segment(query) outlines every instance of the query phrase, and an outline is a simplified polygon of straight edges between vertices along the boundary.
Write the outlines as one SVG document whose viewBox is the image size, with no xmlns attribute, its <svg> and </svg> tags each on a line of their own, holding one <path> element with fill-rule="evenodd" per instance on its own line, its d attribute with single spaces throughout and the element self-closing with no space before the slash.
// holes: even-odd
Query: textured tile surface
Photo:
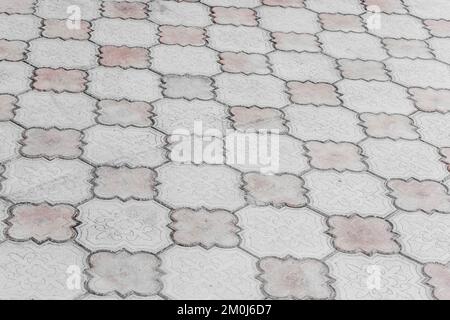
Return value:
<svg viewBox="0 0 450 320">
<path fill-rule="evenodd" d="M 450 3 L 444 0 L 0 0 L 0 299 L 438 299 L 450 298 Z"/>
</svg>

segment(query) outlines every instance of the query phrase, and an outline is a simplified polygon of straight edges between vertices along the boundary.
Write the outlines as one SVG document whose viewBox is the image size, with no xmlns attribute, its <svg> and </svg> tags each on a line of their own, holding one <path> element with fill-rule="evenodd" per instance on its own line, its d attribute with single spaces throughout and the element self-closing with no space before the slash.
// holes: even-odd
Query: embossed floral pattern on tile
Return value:
<svg viewBox="0 0 450 320">
<path fill-rule="evenodd" d="M 41 245 L 31 242 L 9 242 L 0 243 L 0 264 L 3 266 L 0 272 L 0 297 L 3 299 L 49 299 L 53 300 L 60 299 L 74 299 L 84 293 L 81 289 L 85 281 L 85 277 L 81 272 L 85 267 L 86 252 L 72 243 L 56 244 L 48 243 Z M 79 272 L 79 283 L 75 283 L 67 281 L 68 272 Z M 67 283 L 72 283 L 74 286 L 68 286 Z M 72 269 L 68 269 L 71 265 Z"/>
<path fill-rule="evenodd" d="M 423 40 L 428 37 L 428 32 L 424 27 L 421 20 L 419 18 L 409 15 L 397 14 L 393 14 L 379 13 L 378 18 L 384 21 L 376 27 L 368 28 L 370 33 L 377 36 L 384 38 L 407 39 L 412 39 Z M 370 22 L 371 13 L 369 12 L 363 15 L 366 25 L 370 25 L 371 21 Z"/>
<path fill-rule="evenodd" d="M 403 87 L 394 83 L 378 81 L 348 80 L 346 79 L 336 85 L 339 91 L 342 95 L 342 99 L 345 106 L 359 113 L 368 112 L 373 112 L 398 113 L 408 115 L 416 110 L 412 101 L 408 97 L 408 91 Z"/>
<path fill-rule="evenodd" d="M 425 20 L 424 23 L 430 31 L 433 36 L 440 37 L 450 37 L 450 23 L 449 21 L 441 20 Z"/>
<path fill-rule="evenodd" d="M 52 18 L 67 19 L 67 9 L 72 3 L 73 5 L 73 0 L 61 0 L 56 3 L 51 0 L 39 0 L 36 6 L 36 14 L 44 18 Z M 79 7 L 83 13 L 83 18 L 87 20 L 91 20 L 100 17 L 100 9 L 101 5 L 100 1 L 94 1 L 77 1 Z"/>
<path fill-rule="evenodd" d="M 413 58 L 411 59 L 418 58 L 429 59 L 433 57 L 428 46 L 426 42 L 417 40 L 392 39 L 391 39 L 385 39 L 384 42 L 386 48 L 391 55 L 395 57 L 406 58 Z"/>
<path fill-rule="evenodd" d="M 325 142 L 311 141 L 306 143 L 307 153 L 310 158 L 310 164 L 319 169 L 334 169 L 341 172 L 345 170 L 358 171 L 364 171 L 367 167 L 363 161 L 363 158 L 361 154 L 361 150 L 356 146 L 352 144 L 343 142 L 344 143 L 337 143 L 330 141 Z"/>
<path fill-rule="evenodd" d="M 269 108 L 264 108 L 252 107 L 248 108 L 244 107 L 230 107 L 231 118 L 234 128 L 245 131 L 246 130 L 252 129 L 256 130 L 261 129 L 278 130 L 281 132 L 286 132 L 287 130 L 283 116 L 282 112 L 278 110 Z"/>
<path fill-rule="evenodd" d="M 382 62 L 376 61 L 353 60 L 347 59 L 340 59 L 338 62 L 344 78 L 356 80 L 360 79 L 369 81 L 372 80 L 386 81 L 390 79 L 389 78 Z"/>
<path fill-rule="evenodd" d="M 434 112 L 436 111 L 444 113 L 450 111 L 450 103 L 448 102 L 450 98 L 450 90 L 437 90 L 430 88 L 422 89 L 424 88 L 411 88 L 409 91 L 416 102 L 417 107 L 421 110 L 427 112 Z"/>
<path fill-rule="evenodd" d="M 58 93 L 66 91 L 67 92 L 83 92 L 86 88 L 86 81 L 87 74 L 83 71 L 75 70 L 53 69 L 45 68 L 35 70 L 34 84 L 33 85 L 35 89 L 45 91 L 53 91 Z"/>
<path fill-rule="evenodd" d="M 304 0 L 262 0 L 263 4 L 271 6 L 293 7 L 299 7 L 297 8 L 304 7 Z"/>
<path fill-rule="evenodd" d="M 0 5 L 0 12 L 4 13 L 13 14 L 29 14 L 33 13 L 33 7 L 35 3 L 35 0 L 4 0 Z"/>
<path fill-rule="evenodd" d="M 308 34 L 299 34 L 292 32 L 288 33 L 276 32 L 272 32 L 272 36 L 274 43 L 276 49 L 286 51 L 292 50 L 300 52 L 304 51 L 313 52 L 319 52 L 320 50 L 319 43 L 314 35 Z"/>
<path fill-rule="evenodd" d="M 34 66 L 41 68 L 49 68 L 67 70 L 71 70 L 75 69 L 80 70 L 85 70 L 93 68 L 97 66 L 97 61 L 96 56 L 98 51 L 96 45 L 88 41 L 69 40 L 40 38 L 31 41 L 27 54 L 27 61 Z"/>
<path fill-rule="evenodd" d="M 221 52 L 231 51 L 236 52 L 243 51 L 249 53 L 255 53 L 264 54 L 269 52 L 272 50 L 272 46 L 269 41 L 270 37 L 269 32 L 260 28 L 245 26 L 223 25 L 216 24 L 207 27 L 207 33 L 209 46 L 214 49 Z"/>
<path fill-rule="evenodd" d="M 369 257 L 362 254 L 348 254 L 338 253 L 326 261 L 330 269 L 330 274 L 336 281 L 333 285 L 336 291 L 336 298 L 339 300 L 419 300 L 430 299 L 429 289 L 423 285 L 425 278 L 421 271 L 422 266 L 400 255 L 376 255 Z M 380 282 L 378 276 L 383 277 Z"/>
<path fill-rule="evenodd" d="M 261 55 L 255 54 L 225 52 L 220 54 L 220 62 L 224 71 L 232 73 L 242 73 L 249 74 L 253 73 L 260 74 L 269 74 L 270 70 L 267 63 L 267 58 Z"/>
<path fill-rule="evenodd" d="M 317 82 L 328 82 L 332 83 L 340 80 L 340 76 L 336 68 L 335 60 L 325 55 L 317 53 L 305 52 L 300 53 L 291 51 L 274 51 L 268 54 L 273 72 L 274 75 L 287 81 L 300 81 L 304 82 L 308 81 Z"/>
<path fill-rule="evenodd" d="M 41 19 L 33 15 L 11 14 L 12 15 L 1 13 L 0 29 L 2 32 L 2 38 L 9 40 L 20 40 L 27 41 L 39 37 L 40 29 Z"/>
<path fill-rule="evenodd" d="M 228 128 L 227 118 L 228 114 L 227 112 L 228 108 L 222 104 L 212 100 L 205 101 L 197 99 L 190 100 L 166 98 L 153 103 L 155 116 L 153 119 L 155 123 L 154 127 L 167 133 L 171 133 L 178 129 L 186 130 L 193 135 L 196 125 L 202 124 L 201 125 L 204 134 L 206 135 L 214 129 L 218 129 L 219 130 Z"/>
<path fill-rule="evenodd" d="M 145 68 L 149 66 L 149 56 L 148 51 L 144 48 L 132 48 L 124 47 L 104 46 L 100 48 L 100 58 L 99 63 L 105 66 L 112 67 L 118 66 L 124 68 Z"/>
<path fill-rule="evenodd" d="M 152 21 L 160 25 L 165 25 L 163 24 L 172 25 L 199 26 L 205 26 L 211 24 L 211 18 L 209 15 L 209 7 L 199 3 L 190 3 L 185 1 L 179 2 L 169 2 L 162 0 L 156 0 L 149 3 L 149 9 L 151 13 Z M 186 11 L 191 14 L 186 15 Z"/>
<path fill-rule="evenodd" d="M 260 19 L 259 20 L 259 26 L 260 26 L 267 30 L 281 32 L 309 33 L 313 34 L 321 30 L 316 13 L 302 8 L 287 8 L 271 6 L 262 6 L 256 10 Z"/>
<path fill-rule="evenodd" d="M 249 75 L 222 73 L 215 78 L 215 84 L 218 89 L 216 91 L 218 101 L 228 105 L 253 106 L 280 108 L 290 104 L 285 90 L 285 85 L 283 81 L 270 75 Z"/>
<path fill-rule="evenodd" d="M 390 138 L 395 140 L 403 138 L 404 139 L 411 140 L 418 139 L 419 135 L 417 132 L 417 127 L 415 127 L 411 119 L 403 115 L 398 115 L 396 114 L 392 115 L 383 113 L 375 114 L 368 113 L 364 113 L 359 116 L 363 121 L 362 126 L 366 128 L 366 133 L 370 136 L 377 138 Z"/>
<path fill-rule="evenodd" d="M 363 0 L 364 3 L 368 9 L 368 11 L 373 11 L 377 9 L 379 7 L 382 12 L 391 13 L 405 13 L 406 11 L 404 5 L 401 0 Z"/>
<path fill-rule="evenodd" d="M 442 148 L 440 151 L 440 152 L 444 157 L 444 159 L 442 161 L 446 163 L 447 165 L 448 163 L 448 167 L 447 167 L 450 172 L 450 148 Z"/>
</svg>

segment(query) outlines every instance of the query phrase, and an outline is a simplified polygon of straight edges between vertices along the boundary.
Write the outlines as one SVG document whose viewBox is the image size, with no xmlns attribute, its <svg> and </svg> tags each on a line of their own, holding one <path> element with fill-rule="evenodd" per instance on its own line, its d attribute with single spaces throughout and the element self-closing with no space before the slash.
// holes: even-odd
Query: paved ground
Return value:
<svg viewBox="0 0 450 320">
<path fill-rule="evenodd" d="M 106 0 L 0 0 L 0 298 L 155 299 L 450 299 L 450 2 L 446 0 L 232 0 L 139 1 L 117 2 Z"/>
</svg>

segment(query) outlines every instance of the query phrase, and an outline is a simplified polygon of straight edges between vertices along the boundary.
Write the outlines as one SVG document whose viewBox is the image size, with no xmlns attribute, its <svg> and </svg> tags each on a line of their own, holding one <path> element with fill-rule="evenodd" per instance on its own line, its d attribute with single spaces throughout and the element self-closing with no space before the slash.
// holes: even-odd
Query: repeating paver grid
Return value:
<svg viewBox="0 0 450 320">
<path fill-rule="evenodd" d="M 0 0 L 0 299 L 431 299 L 450 299 L 450 2 L 446 0 L 153 0 L 104 1 L 98 0 Z M 265 173 L 258 167 L 228 161 L 233 151 L 224 144 L 230 134 L 264 129 L 279 130 L 279 171 Z M 222 153 L 215 160 L 200 158 L 190 163 L 176 161 L 179 137 L 185 134 L 195 146 L 199 122 L 210 134 L 209 143 Z M 244 145 L 238 154 L 249 154 Z"/>
</svg>

